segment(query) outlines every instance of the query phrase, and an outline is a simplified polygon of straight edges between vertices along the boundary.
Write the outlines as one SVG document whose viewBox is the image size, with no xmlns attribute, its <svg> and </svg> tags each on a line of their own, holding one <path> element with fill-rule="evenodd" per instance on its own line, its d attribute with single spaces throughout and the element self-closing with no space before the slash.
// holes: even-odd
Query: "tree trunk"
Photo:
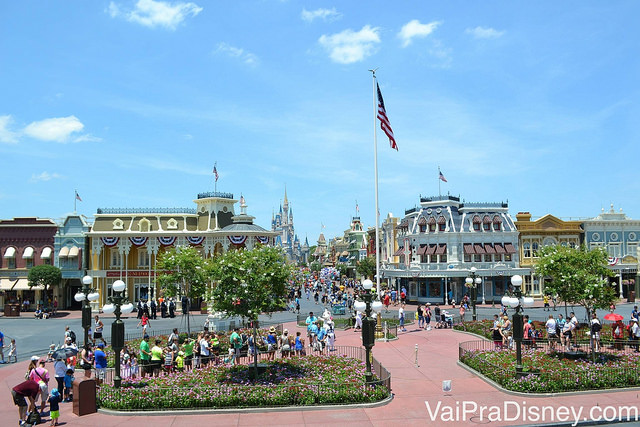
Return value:
<svg viewBox="0 0 640 427">
<path fill-rule="evenodd" d="M 254 379 L 257 380 L 258 378 L 258 359 L 257 352 L 258 348 L 257 337 L 257 327 L 256 320 L 252 320 L 253 327 L 253 331 L 254 351 Z"/>
</svg>

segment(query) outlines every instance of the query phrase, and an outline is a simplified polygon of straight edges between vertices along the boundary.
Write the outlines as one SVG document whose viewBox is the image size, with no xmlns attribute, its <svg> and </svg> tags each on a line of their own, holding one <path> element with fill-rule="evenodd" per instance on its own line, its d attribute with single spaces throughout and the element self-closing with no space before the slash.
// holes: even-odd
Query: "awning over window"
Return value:
<svg viewBox="0 0 640 427">
<path fill-rule="evenodd" d="M 69 247 L 64 247 L 60 250 L 59 254 L 59 258 L 65 258 L 69 256 Z"/>
<path fill-rule="evenodd" d="M 427 249 L 426 254 L 427 255 L 433 255 L 436 251 L 436 245 L 432 244 L 431 243 Z"/>
<path fill-rule="evenodd" d="M 506 253 L 510 254 L 514 254 L 516 252 L 515 248 L 512 243 L 506 243 L 505 246 Z"/>
<path fill-rule="evenodd" d="M 33 258 L 33 254 L 34 250 L 33 247 L 26 247 L 23 252 L 23 258 L 25 259 L 29 259 Z"/>
<path fill-rule="evenodd" d="M 421 244 L 416 253 L 418 255 L 425 255 L 428 248 L 428 245 L 426 244 Z"/>
<path fill-rule="evenodd" d="M 13 247 L 8 247 L 5 252 L 4 257 L 7 258 L 11 258 L 15 257 L 15 248 Z"/>
<path fill-rule="evenodd" d="M 400 247 L 396 250 L 396 251 L 393 256 L 400 256 L 404 254 L 404 247 L 402 246 Z"/>
<path fill-rule="evenodd" d="M 69 258 L 76 257 L 77 257 L 79 252 L 79 248 L 76 246 L 74 246 L 70 248 L 68 256 Z"/>
<path fill-rule="evenodd" d="M 438 245 L 437 246 L 436 253 L 437 255 L 441 255 L 446 253 L 446 244 L 440 244 Z"/>
<path fill-rule="evenodd" d="M 29 290 L 33 289 L 28 285 L 28 279 L 24 278 L 25 279 L 18 279 L 12 287 L 11 290 L 15 291 L 20 290 Z"/>
<path fill-rule="evenodd" d="M 51 258 L 52 250 L 50 247 L 46 247 L 42 250 L 41 257 L 43 259 L 49 259 Z"/>
<path fill-rule="evenodd" d="M 469 244 L 465 243 L 464 245 L 463 243 L 464 250 L 464 254 L 468 254 L 468 255 L 476 253 L 475 252 L 472 244 Z"/>
<path fill-rule="evenodd" d="M 495 249 L 497 254 L 506 254 L 506 252 L 502 244 L 495 243 L 494 246 Z"/>
<path fill-rule="evenodd" d="M 484 249 L 487 254 L 495 254 L 496 252 L 492 244 L 484 244 Z"/>
<path fill-rule="evenodd" d="M 483 244 L 474 244 L 474 250 L 476 254 L 484 254 L 486 253 L 482 245 Z"/>
</svg>

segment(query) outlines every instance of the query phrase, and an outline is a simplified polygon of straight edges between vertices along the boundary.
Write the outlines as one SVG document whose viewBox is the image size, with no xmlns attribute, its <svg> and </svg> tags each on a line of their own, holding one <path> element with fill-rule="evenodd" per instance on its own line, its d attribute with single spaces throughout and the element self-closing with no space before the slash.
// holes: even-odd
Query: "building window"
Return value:
<svg viewBox="0 0 640 427">
<path fill-rule="evenodd" d="M 629 255 L 633 256 L 637 258 L 637 243 L 628 243 L 627 255 Z"/>
<path fill-rule="evenodd" d="M 430 262 L 433 263 L 437 263 L 437 255 L 433 254 L 431 255 L 430 256 Z"/>
<path fill-rule="evenodd" d="M 504 254 L 504 260 L 505 262 L 509 262 L 512 261 L 512 254 Z"/>
<path fill-rule="evenodd" d="M 474 222 L 473 225 L 473 230 L 476 231 L 480 231 L 480 223 L 476 222 Z"/>
<path fill-rule="evenodd" d="M 533 242 L 532 245 L 532 253 L 533 257 L 538 257 L 538 253 L 539 245 L 537 242 Z"/>
<path fill-rule="evenodd" d="M 472 261 L 471 254 L 464 254 L 464 262 L 466 263 L 470 263 Z"/>
<path fill-rule="evenodd" d="M 434 223 L 430 224 L 429 225 L 429 231 L 431 232 L 435 232 L 436 230 L 436 224 Z"/>
<path fill-rule="evenodd" d="M 110 264 L 111 268 L 118 268 L 122 266 L 122 258 L 120 253 L 118 249 L 111 249 L 110 252 Z"/>
<path fill-rule="evenodd" d="M 419 287 L 420 291 L 419 296 L 420 297 L 424 298 L 427 297 L 427 284 L 423 282 L 424 283 L 420 283 Z"/>
<path fill-rule="evenodd" d="M 474 254 L 474 262 L 478 262 L 478 263 L 482 262 L 482 255 L 480 254 Z"/>
<path fill-rule="evenodd" d="M 420 233 L 425 233 L 426 231 L 426 225 L 420 225 L 419 227 Z"/>
<path fill-rule="evenodd" d="M 121 219 L 117 218 L 119 219 L 114 220 L 112 224 L 113 224 L 113 229 L 116 230 L 122 230 L 124 227 L 124 223 Z"/>
<path fill-rule="evenodd" d="M 490 226 L 491 224 L 487 222 L 486 221 L 483 225 L 483 230 L 486 231 L 490 231 Z"/>
<path fill-rule="evenodd" d="M 439 231 L 445 231 L 446 229 L 446 224 L 444 223 L 440 223 L 439 226 Z"/>
<path fill-rule="evenodd" d="M 608 252 L 611 257 L 620 257 L 620 244 L 609 244 L 607 250 L 608 248 Z"/>
<path fill-rule="evenodd" d="M 143 218 L 143 219 L 139 221 L 138 226 L 139 231 L 142 232 L 147 232 L 151 231 L 151 223 L 147 218 Z"/>
<path fill-rule="evenodd" d="M 147 278 L 135 278 L 134 281 L 134 301 L 144 300 L 148 300 L 150 296 L 150 289 Z"/>
<path fill-rule="evenodd" d="M 429 297 L 442 297 L 442 284 L 437 282 L 430 282 L 428 287 L 429 293 Z"/>
<path fill-rule="evenodd" d="M 590 245 L 590 249 L 592 250 L 597 248 L 601 248 L 603 247 L 603 243 L 599 242 L 591 242 Z"/>
<path fill-rule="evenodd" d="M 523 257 L 526 258 L 530 258 L 531 256 L 531 250 L 530 243 L 524 243 L 523 246 Z"/>
<path fill-rule="evenodd" d="M 441 255 L 440 256 L 440 262 L 442 263 L 446 263 L 447 261 L 447 254 L 443 254 Z"/>
<path fill-rule="evenodd" d="M 138 267 L 148 267 L 150 264 L 150 258 L 149 254 L 146 249 L 140 248 L 138 250 Z"/>
<path fill-rule="evenodd" d="M 178 223 L 176 219 L 172 218 L 168 220 L 167 224 L 167 228 L 170 229 L 177 229 L 178 227 Z"/>
<path fill-rule="evenodd" d="M 7 268 L 10 269 L 15 269 L 16 267 L 15 258 L 5 258 L 7 262 Z"/>
<path fill-rule="evenodd" d="M 33 259 L 34 258 L 29 258 L 25 260 L 26 268 L 28 269 L 32 268 L 34 264 Z"/>
<path fill-rule="evenodd" d="M 485 254 L 484 257 L 484 262 L 491 262 L 492 260 L 492 255 L 490 254 Z"/>
</svg>

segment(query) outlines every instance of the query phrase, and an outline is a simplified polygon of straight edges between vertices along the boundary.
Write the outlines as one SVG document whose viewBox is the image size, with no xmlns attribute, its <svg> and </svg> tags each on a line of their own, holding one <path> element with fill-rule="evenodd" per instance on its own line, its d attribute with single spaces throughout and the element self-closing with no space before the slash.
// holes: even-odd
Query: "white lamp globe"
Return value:
<svg viewBox="0 0 640 427">
<path fill-rule="evenodd" d="M 475 280 L 475 284 L 478 285 L 482 283 L 482 279 L 479 277 L 478 276 Z"/>
<path fill-rule="evenodd" d="M 354 304 L 354 308 L 358 311 L 362 312 L 363 311 L 366 309 L 366 304 L 362 301 L 356 301 Z"/>
<path fill-rule="evenodd" d="M 90 301 L 94 301 L 98 300 L 99 297 L 99 293 L 97 292 L 92 292 L 87 295 L 87 299 Z"/>
<path fill-rule="evenodd" d="M 470 270 L 472 274 L 476 273 L 477 270 L 476 267 L 471 267 Z"/>
<path fill-rule="evenodd" d="M 510 305 L 513 309 L 514 308 L 518 306 L 519 306 L 520 302 L 518 298 L 516 297 L 511 297 L 510 300 Z"/>
<path fill-rule="evenodd" d="M 367 279 L 362 282 L 362 285 L 365 290 L 371 290 L 373 286 L 373 282 L 371 280 Z"/>
<path fill-rule="evenodd" d="M 121 306 L 121 313 L 124 314 L 128 314 L 132 312 L 134 308 L 133 304 L 132 303 L 128 303 Z"/>
<path fill-rule="evenodd" d="M 528 307 L 532 307 L 534 303 L 534 299 L 531 297 L 525 297 L 524 296 L 523 301 L 524 306 Z"/>
<path fill-rule="evenodd" d="M 521 276 L 519 275 L 515 275 L 511 277 L 511 282 L 514 287 L 519 288 L 522 284 L 523 280 Z"/>
<path fill-rule="evenodd" d="M 473 279 L 469 277 L 468 276 L 465 280 L 466 285 L 469 286 L 473 283 Z"/>
<path fill-rule="evenodd" d="M 373 311 L 377 313 L 381 311 L 383 306 L 382 302 L 378 300 L 375 301 L 371 304 Z"/>
<path fill-rule="evenodd" d="M 80 302 L 84 300 L 85 298 L 85 294 L 83 292 L 79 292 L 74 295 L 74 299 L 78 302 Z"/>
<path fill-rule="evenodd" d="M 501 302 L 504 307 L 509 306 L 509 303 L 510 297 L 506 295 L 502 297 Z"/>
<path fill-rule="evenodd" d="M 126 285 L 123 280 L 117 280 L 112 284 L 113 291 L 117 292 L 121 292 L 125 289 Z"/>
<path fill-rule="evenodd" d="M 82 278 L 82 282 L 83 284 L 88 286 L 92 284 L 93 280 L 92 276 L 86 275 Z"/>
<path fill-rule="evenodd" d="M 104 305 L 102 310 L 104 314 L 110 314 L 114 313 L 115 309 L 115 307 L 113 304 L 109 303 Z"/>
</svg>

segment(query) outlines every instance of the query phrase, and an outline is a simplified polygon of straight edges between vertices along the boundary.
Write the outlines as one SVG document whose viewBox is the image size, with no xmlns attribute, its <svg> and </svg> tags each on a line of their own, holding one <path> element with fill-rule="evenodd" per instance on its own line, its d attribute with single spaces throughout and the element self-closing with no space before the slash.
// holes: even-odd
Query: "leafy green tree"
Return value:
<svg viewBox="0 0 640 427">
<path fill-rule="evenodd" d="M 211 266 L 211 276 L 215 282 L 210 295 L 214 309 L 232 315 L 240 316 L 251 320 L 254 327 L 254 342 L 257 347 L 257 331 L 256 322 L 260 313 L 269 313 L 282 309 L 285 303 L 286 285 L 292 274 L 291 267 L 287 262 L 281 249 L 265 246 L 259 246 L 250 250 L 239 250 L 229 251 L 214 259 Z M 257 353 L 254 359 L 254 363 L 257 376 Z"/>
<path fill-rule="evenodd" d="M 209 281 L 209 270 L 208 265 L 209 261 L 203 258 L 199 251 L 193 247 L 175 247 L 159 255 L 156 268 L 157 274 L 157 283 L 167 296 L 171 297 L 181 295 L 187 296 L 186 313 L 182 313 L 188 315 L 190 308 L 191 300 L 204 297 Z M 188 333 L 190 333 L 189 317 L 187 316 L 187 325 Z"/>
<path fill-rule="evenodd" d="M 376 262 L 375 258 L 371 257 L 367 257 L 357 262 L 356 267 L 356 271 L 358 275 L 363 276 L 367 278 L 372 279 L 376 273 Z"/>
<path fill-rule="evenodd" d="M 340 272 L 341 276 L 347 276 L 348 274 L 348 267 L 346 264 L 342 263 L 338 263 L 336 266 L 336 269 Z"/>
<path fill-rule="evenodd" d="M 316 262 L 312 262 L 310 266 L 310 270 L 315 272 L 319 272 L 322 268 L 322 266 L 319 262 L 315 261 Z"/>
<path fill-rule="evenodd" d="M 31 288 L 36 287 L 44 287 L 44 295 L 45 308 L 48 308 L 48 301 L 47 297 L 49 288 L 59 284 L 62 278 L 61 275 L 61 270 L 57 267 L 45 264 L 32 267 L 29 271 L 28 276 L 28 284 Z"/>
<path fill-rule="evenodd" d="M 555 245 L 543 247 L 539 252 L 539 259 L 534 270 L 538 276 L 550 278 L 551 282 L 545 282 L 545 292 L 557 295 L 560 300 L 568 303 L 583 306 L 586 310 L 589 318 L 595 309 L 606 309 L 617 300 L 615 290 L 608 282 L 607 277 L 612 276 L 613 272 L 608 268 L 608 256 L 604 249 L 595 249 L 587 251 L 585 247 L 575 248 Z"/>
</svg>

